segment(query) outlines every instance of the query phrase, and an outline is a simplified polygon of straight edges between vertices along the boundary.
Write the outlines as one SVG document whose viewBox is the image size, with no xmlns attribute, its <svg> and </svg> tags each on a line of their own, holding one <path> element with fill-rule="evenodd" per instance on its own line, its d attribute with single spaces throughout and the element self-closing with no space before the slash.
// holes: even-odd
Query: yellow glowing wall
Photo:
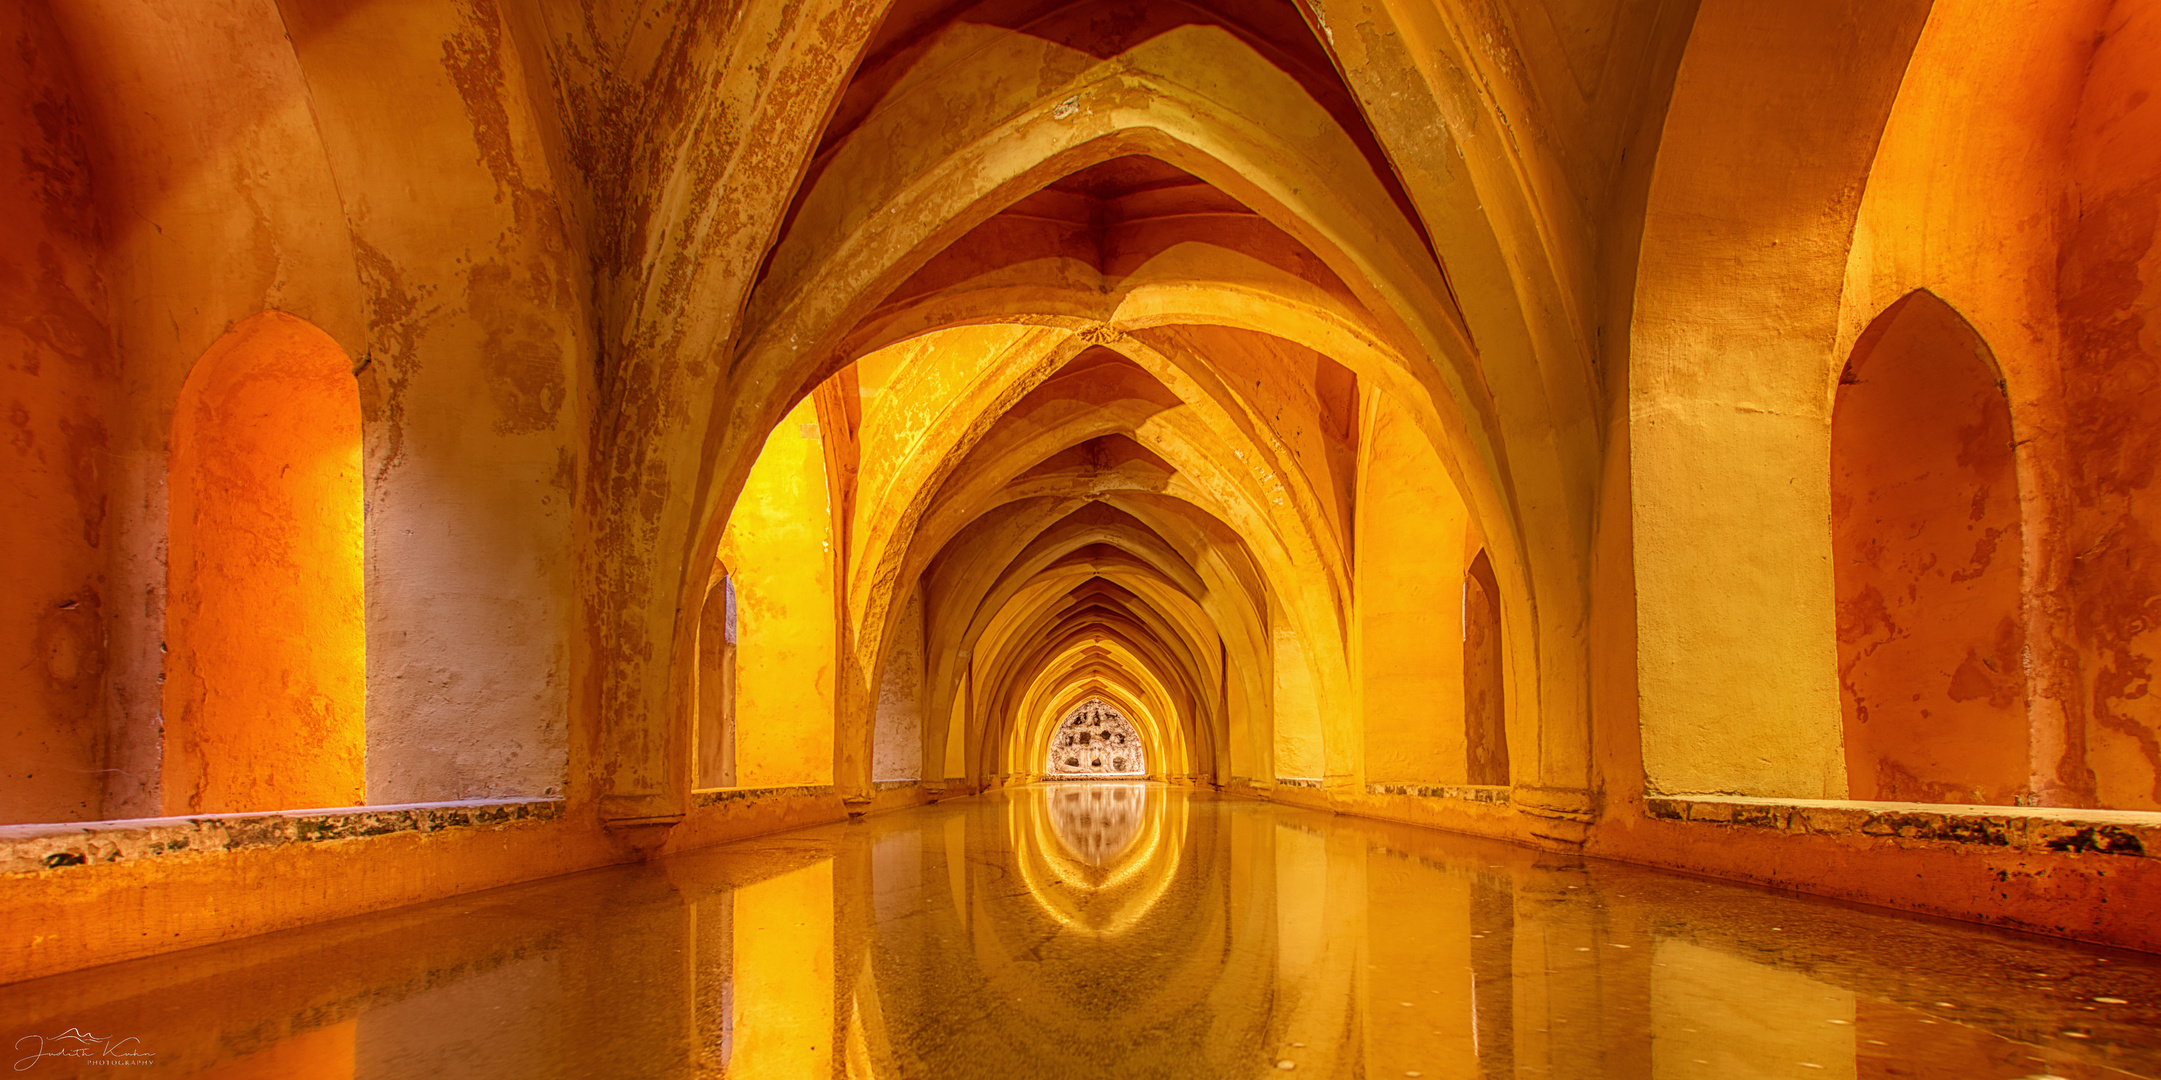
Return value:
<svg viewBox="0 0 2161 1080">
<path fill-rule="evenodd" d="M 836 627 L 829 494 L 815 408 L 806 398 L 771 432 L 734 508 L 721 545 L 720 559 L 729 569 L 737 589 L 736 785 L 744 787 L 827 784 L 832 778 Z"/>
<path fill-rule="evenodd" d="M 1299 635 L 1290 627 L 1279 625 L 1274 628 L 1274 748 L 1276 777 L 1322 779 L 1326 772 L 1324 738 L 1311 670 Z"/>
<path fill-rule="evenodd" d="M 1357 537 L 1360 680 L 1362 693 L 1367 779 L 1376 782 L 1464 783 L 1465 777 L 1462 588 L 1468 511 L 1430 443 L 1384 400 L 1375 396 L 1374 419 L 1366 438 Z"/>
</svg>

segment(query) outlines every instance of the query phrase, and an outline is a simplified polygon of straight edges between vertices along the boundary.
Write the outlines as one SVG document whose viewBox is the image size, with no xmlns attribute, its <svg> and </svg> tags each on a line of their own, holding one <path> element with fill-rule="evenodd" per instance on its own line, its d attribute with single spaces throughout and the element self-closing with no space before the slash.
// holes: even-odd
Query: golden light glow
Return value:
<svg viewBox="0 0 2161 1080">
<path fill-rule="evenodd" d="M 1032 784 L 1013 790 L 1024 811 L 1008 815 L 1009 840 L 1021 881 L 1046 915 L 1067 931 L 1095 937 L 1115 937 L 1130 930 L 1148 915 L 1178 874 L 1186 841 L 1186 806 L 1183 800 L 1168 798 L 1156 785 L 1095 781 Z M 1140 804 L 1134 837 L 1105 865 L 1098 866 L 1078 854 L 1061 834 L 1052 802 L 1069 791 L 1080 787 L 1129 790 Z"/>
</svg>

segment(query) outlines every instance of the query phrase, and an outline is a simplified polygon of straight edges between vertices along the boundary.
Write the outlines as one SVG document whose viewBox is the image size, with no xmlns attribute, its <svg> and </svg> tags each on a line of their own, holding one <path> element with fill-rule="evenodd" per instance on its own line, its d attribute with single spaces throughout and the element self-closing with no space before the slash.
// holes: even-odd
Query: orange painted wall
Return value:
<svg viewBox="0 0 2161 1080">
<path fill-rule="evenodd" d="M 91 196 L 87 134 L 73 94 L 75 76 L 64 45 L 38 5 L 8 5 L 0 13 L 0 37 L 10 57 L 0 71 L 0 211 L 0 485 L 0 561 L 8 586 L 0 591 L 0 769 L 0 823 L 98 819 L 108 742 L 101 705 L 107 653 L 106 601 L 108 416 L 119 375 L 105 316 L 105 289 L 97 264 L 98 222 Z"/>
<path fill-rule="evenodd" d="M 365 800 L 365 634 L 362 609 L 362 513 L 359 402 L 349 359 L 333 341 L 303 320 L 272 311 L 242 323 L 214 344 L 192 370 L 176 408 L 170 471 L 164 803 L 171 814 L 357 805 Z"/>
<path fill-rule="evenodd" d="M 2059 262 L 2058 301 L 2063 342 L 2067 469 L 2077 489 L 2066 544 L 2078 556 L 2070 571 L 2073 632 L 2085 669 L 2085 755 L 2096 806 L 2161 810 L 2161 701 L 2151 687 L 2161 660 L 2161 384 L 2161 149 L 2161 10 L 2149 4 L 2118 2 L 2105 19 L 2073 130 L 2071 221 Z"/>
<path fill-rule="evenodd" d="M 2047 805 L 2161 809 L 2161 716 L 2146 685 L 2160 646 L 2149 629 L 2161 613 L 2161 577 L 2154 573 L 2153 459 L 2161 402 L 2153 386 L 2161 359 L 2150 324 L 2156 303 L 2155 189 L 2161 113 L 2151 102 L 2161 67 L 2150 11 L 2106 0 L 1936 0 L 1874 162 L 1851 250 L 1840 341 L 1854 343 L 1879 312 L 1918 287 L 1943 298 L 1984 338 L 2000 369 L 2011 408 L 2023 526 L 2023 609 L 2031 800 Z"/>
<path fill-rule="evenodd" d="M 1850 798 L 2005 805 L 2020 801 L 2026 792 L 2028 725 L 2024 684 L 2019 505 L 2009 412 L 1984 343 L 1955 311 L 1928 292 L 1914 292 L 1885 311 L 1858 343 L 1836 391 L 1831 458 L 1832 517 L 1838 605 L 1839 668 Z"/>
<path fill-rule="evenodd" d="M 2083 740 L 2070 735 L 2082 722 L 2081 662 L 2071 641 L 2067 571 L 2077 558 L 2064 532 L 2065 514 L 2076 496 L 2065 447 L 2073 423 L 2064 414 L 2056 283 L 2069 203 L 2069 148 L 2075 116 L 2107 0 L 1935 0 L 1867 175 L 1866 193 L 1852 236 L 1838 338 L 1823 368 L 1824 392 L 1835 397 L 1836 380 L 1866 331 L 1891 307 L 1919 289 L 1943 300 L 1986 344 L 2011 409 L 2021 524 L 2025 693 L 2029 727 L 2029 801 L 2047 805 L 2087 802 Z M 1867 791 L 1875 777 L 1856 776 L 1856 791 Z"/>
</svg>

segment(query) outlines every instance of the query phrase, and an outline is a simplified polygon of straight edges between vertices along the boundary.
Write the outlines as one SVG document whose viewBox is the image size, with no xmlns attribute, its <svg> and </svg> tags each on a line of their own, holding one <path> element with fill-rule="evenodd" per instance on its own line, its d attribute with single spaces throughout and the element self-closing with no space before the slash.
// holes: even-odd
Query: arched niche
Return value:
<svg viewBox="0 0 2161 1080">
<path fill-rule="evenodd" d="M 1891 305 L 1863 332 L 1839 378 L 1833 414 L 1831 480 L 1839 675 L 1850 798 L 1996 804 L 2019 802 L 2027 789 L 2029 728 L 2022 658 L 2021 525 L 2010 412 L 1990 350 L 1965 319 L 1932 293 L 1919 289 Z"/>
<path fill-rule="evenodd" d="M 1075 708 L 1061 723 L 1051 741 L 1044 773 L 1053 778 L 1112 776 L 1140 776 L 1146 774 L 1146 756 L 1139 733 L 1121 712 L 1100 700 L 1091 700 Z"/>
<path fill-rule="evenodd" d="M 332 339 L 306 321 L 276 311 L 253 316 L 224 335 L 194 364 L 176 400 L 169 467 L 169 526 L 163 803 L 169 815 L 359 805 L 365 801 L 365 659 L 360 407 L 350 359 Z"/>
<path fill-rule="evenodd" d="M 1510 767 L 1506 727 L 1500 591 L 1488 554 L 1481 548 L 1466 570 L 1463 589 L 1462 631 L 1466 781 L 1474 785 L 1509 785 Z"/>
</svg>

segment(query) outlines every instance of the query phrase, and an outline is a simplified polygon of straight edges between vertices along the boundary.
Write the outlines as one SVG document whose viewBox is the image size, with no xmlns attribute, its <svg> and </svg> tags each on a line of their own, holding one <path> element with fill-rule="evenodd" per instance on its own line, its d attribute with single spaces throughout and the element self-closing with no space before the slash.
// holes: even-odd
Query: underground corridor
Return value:
<svg viewBox="0 0 2161 1080">
<path fill-rule="evenodd" d="M 2161 4 L 2135 0 L 20 0 L 0 10 L 0 527 L 0 1036 L 26 1077 L 146 1066 L 211 1078 L 1188 1076 L 2161 1078 L 2161 231 Z"/>
</svg>

